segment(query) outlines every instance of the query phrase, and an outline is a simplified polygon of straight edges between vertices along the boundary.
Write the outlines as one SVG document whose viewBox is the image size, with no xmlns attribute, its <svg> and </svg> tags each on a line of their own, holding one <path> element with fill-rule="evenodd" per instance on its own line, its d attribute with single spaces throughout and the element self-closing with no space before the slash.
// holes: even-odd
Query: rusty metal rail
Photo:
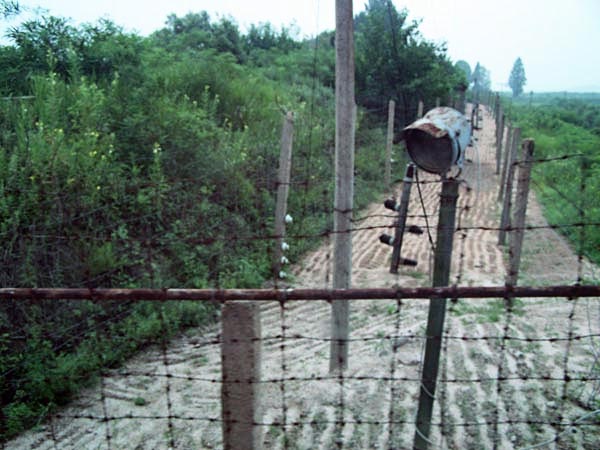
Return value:
<svg viewBox="0 0 600 450">
<path fill-rule="evenodd" d="M 600 285 L 558 285 L 542 287 L 499 286 L 489 287 L 463 287 L 459 286 L 441 287 L 340 289 L 163 289 L 122 289 L 60 288 L 0 288 L 0 300 L 139 300 L 162 301 L 177 300 L 200 301 L 214 301 L 218 302 L 238 300 L 255 301 L 322 300 L 358 300 L 460 298 L 480 299 L 491 298 L 536 297 L 542 298 L 553 297 L 600 297 Z"/>
</svg>

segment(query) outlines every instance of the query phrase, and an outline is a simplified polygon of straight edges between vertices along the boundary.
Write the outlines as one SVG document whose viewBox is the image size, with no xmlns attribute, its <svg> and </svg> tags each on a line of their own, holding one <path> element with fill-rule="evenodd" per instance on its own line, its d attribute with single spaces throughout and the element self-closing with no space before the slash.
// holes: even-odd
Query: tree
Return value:
<svg viewBox="0 0 600 450">
<path fill-rule="evenodd" d="M 524 68 L 522 61 L 520 57 L 518 57 L 515 62 L 509 77 L 509 85 L 513 92 L 513 97 L 517 97 L 523 92 L 523 88 L 527 81 Z"/>
<path fill-rule="evenodd" d="M 482 91 L 488 91 L 491 89 L 491 85 L 490 72 L 482 65 L 478 62 L 473 72 L 471 80 L 473 84 L 473 90 L 476 96 Z"/>
<path fill-rule="evenodd" d="M 467 84 L 470 84 L 472 79 L 472 71 L 470 66 L 467 61 L 461 60 L 460 60 L 455 63 L 455 67 L 463 72 L 464 72 Z"/>
<path fill-rule="evenodd" d="M 13 0 L 0 0 L 0 15 L 6 19 L 17 15 L 21 13 L 21 8 L 18 2 Z"/>
<path fill-rule="evenodd" d="M 464 78 L 461 72 L 452 64 L 447 56 L 445 46 L 427 41 L 418 30 L 418 22 L 408 20 L 408 10 L 398 11 L 391 0 L 369 0 L 364 11 L 355 17 L 356 49 L 356 69 L 357 103 L 373 111 L 382 111 L 381 116 L 385 120 L 385 106 L 390 99 L 395 99 L 398 106 L 397 120 L 401 124 L 414 120 L 419 99 L 427 105 L 435 104 L 436 98 L 446 99 L 455 86 Z"/>
</svg>

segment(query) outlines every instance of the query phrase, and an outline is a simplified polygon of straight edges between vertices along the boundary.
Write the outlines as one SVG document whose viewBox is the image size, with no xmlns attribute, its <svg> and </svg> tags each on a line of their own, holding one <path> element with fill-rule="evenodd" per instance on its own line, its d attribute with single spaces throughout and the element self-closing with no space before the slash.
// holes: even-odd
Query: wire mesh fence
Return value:
<svg viewBox="0 0 600 450">
<path fill-rule="evenodd" d="M 47 395 L 36 428 L 11 441 L 2 442 L 3 448 L 223 448 L 228 430 L 248 430 L 258 446 L 266 448 L 411 448 L 416 433 L 416 408 L 423 377 L 423 351 L 428 338 L 425 328 L 429 299 L 448 299 L 447 319 L 441 340 L 442 354 L 429 441 L 430 448 L 540 448 L 548 444 L 563 448 L 596 448 L 599 439 L 600 315 L 597 268 L 586 259 L 582 244 L 573 251 L 554 231 L 573 233 L 585 241 L 586 231 L 598 227 L 580 207 L 570 222 L 551 223 L 534 213 L 522 227 L 500 226 L 494 206 L 498 185 L 492 173 L 496 162 L 485 126 L 491 120 L 485 110 L 477 147 L 468 150 L 459 195 L 450 288 L 427 288 L 432 276 L 440 180 L 422 173 L 412 192 L 407 220 L 424 231 L 422 235 L 406 235 L 401 256 L 418 261 L 418 267 L 404 267 L 395 275 L 387 272 L 390 249 L 377 241 L 377 234 L 394 229 L 395 215 L 379 205 L 357 210 L 353 222 L 353 275 L 356 291 L 330 291 L 333 234 L 326 219 L 315 227 L 308 217 L 331 214 L 329 183 L 323 181 L 321 195 L 305 192 L 294 205 L 300 213 L 284 241 L 309 252 L 288 273 L 288 279 L 272 278 L 266 290 L 228 289 L 225 276 L 209 277 L 214 288 L 193 291 L 185 289 L 109 290 L 100 288 L 104 274 L 89 274 L 84 287 L 75 290 L 1 289 L 3 312 L 11 328 L 2 329 L 2 347 L 18 349 L 18 355 L 2 353 L 2 379 L 13 381 L 12 375 L 48 357 L 56 366 L 23 384 L 3 385 L 3 398 L 22 399 L 51 379 L 58 384 L 81 384 L 100 366 L 99 376 L 76 395 L 72 389 Z M 142 257 L 129 267 L 119 266 L 120 277 L 142 274 L 155 287 L 166 281 L 157 267 L 175 248 L 164 243 L 181 235 L 173 230 L 141 226 L 136 236 L 119 236 L 119 229 L 82 236 L 29 230 L 29 239 L 51 243 L 52 254 L 60 255 L 63 241 L 83 239 L 104 244 L 115 239 L 132 240 L 132 252 Z M 259 302 L 260 328 L 251 339 L 233 338 L 234 348 L 251 348 L 253 375 L 224 373 L 223 348 L 228 341 L 220 324 L 227 304 L 235 300 Z M 219 246 L 225 242 L 241 253 L 249 242 L 262 242 L 265 255 L 278 237 L 268 228 L 236 230 L 233 223 L 228 236 L 216 233 L 185 235 L 181 243 L 209 261 L 208 273 L 249 268 L 220 260 Z M 331 373 L 329 369 L 331 301 L 346 297 L 350 303 L 349 370 Z M 505 250 L 495 242 L 499 230 L 525 232 L 524 251 L 518 286 L 505 286 Z M 234 386 L 252 393 L 244 405 L 255 407 L 249 420 L 223 408 Z M 96 347 L 99 360 L 76 368 L 69 355 L 86 352 L 87 347 Z M 534 167 L 565 164 L 580 157 L 566 152 L 564 156 L 536 159 Z M 59 357 L 52 359 L 41 349 L 27 346 L 34 339 L 40 340 Z M 291 180 L 291 189 L 303 190 L 311 176 Z M 176 213 L 159 204 L 147 216 L 160 212 L 170 219 Z M 134 320 L 137 313 L 153 318 L 141 329 Z M 3 408 L 1 420 L 3 433 L 13 426 Z M 264 178 L 273 193 L 278 188 L 272 173 Z M 553 185 L 567 200 L 577 205 L 572 193 Z M 200 327 L 178 335 L 181 323 Z M 132 359 L 124 358 L 132 349 L 145 349 Z M 181 220 L 187 224 L 193 214 L 181 213 Z M 583 175 L 579 194 L 586 189 Z M 20 416 L 11 410 L 11 421 Z M 157 339 L 156 330 L 165 330 Z"/>
<path fill-rule="evenodd" d="M 92 448 L 131 448 L 132 443 L 141 448 L 222 448 L 223 431 L 229 426 L 249 426 L 257 441 L 266 448 L 410 448 L 415 431 L 416 398 L 421 384 L 422 350 L 427 338 L 424 327 L 430 288 L 400 289 L 370 292 L 373 298 L 387 293 L 388 299 L 352 301 L 350 356 L 348 371 L 330 373 L 328 369 L 329 330 L 329 302 L 291 300 L 286 290 L 269 291 L 280 301 L 264 301 L 256 310 L 263 328 L 249 340 L 229 340 L 220 327 L 208 327 L 203 333 L 180 337 L 167 347 L 166 342 L 155 343 L 144 355 L 120 367 L 104 369 L 98 386 L 88 390 L 73 404 L 56 411 L 40 431 L 30 433 L 5 448 Z M 504 290 L 504 296 L 497 296 L 501 288 L 479 289 L 478 300 L 449 295 L 449 316 L 443 339 L 442 367 L 430 438 L 432 448 L 483 448 L 503 447 L 526 448 L 549 441 L 565 448 L 594 448 L 599 433 L 597 413 L 600 373 L 596 356 L 600 335 L 600 288 L 564 286 L 552 289 L 532 289 Z M 256 408 L 251 420 L 239 416 L 240 409 L 222 410 L 223 398 L 231 385 L 257 396 L 253 407 L 246 396 L 241 405 Z M 241 368 L 255 366 L 260 376 L 256 377 L 247 371 L 221 372 L 221 358 L 248 358 L 248 352 L 235 353 L 248 346 L 261 348 Z M 337 297 L 341 292 L 297 292 L 294 297 Z M 245 291 L 216 291 L 211 295 L 246 298 Z M 239 330 L 252 325 L 236 316 L 230 325 Z M 452 288 L 437 290 L 437 297 L 452 293 Z M 555 295 L 569 291 L 573 294 L 567 298 Z M 353 294 L 368 297 L 369 290 Z M 459 295 L 470 291 L 454 288 Z"/>
</svg>

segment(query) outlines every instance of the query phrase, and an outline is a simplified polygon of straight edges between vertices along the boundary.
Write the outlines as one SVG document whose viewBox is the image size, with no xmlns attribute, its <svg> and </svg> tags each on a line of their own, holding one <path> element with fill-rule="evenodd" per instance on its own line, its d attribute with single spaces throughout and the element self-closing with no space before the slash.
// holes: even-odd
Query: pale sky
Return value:
<svg viewBox="0 0 600 450">
<path fill-rule="evenodd" d="M 447 42 L 449 55 L 453 61 L 464 59 L 474 68 L 477 60 L 490 71 L 494 89 L 508 89 L 506 85 L 513 63 L 518 56 L 522 58 L 528 81 L 524 91 L 600 91 L 600 52 L 596 48 L 600 40 L 600 0 L 392 0 L 398 9 L 406 7 L 410 13 L 410 17 L 423 19 L 420 29 L 425 38 L 439 42 Z M 276 27 L 296 25 L 300 37 L 313 36 L 319 31 L 335 29 L 335 0 L 167 0 L 20 0 L 21 5 L 30 10 L 21 17 L 31 18 L 36 7 L 48 10 L 50 14 L 72 19 L 75 25 L 86 22 L 93 22 L 102 17 L 110 19 L 127 30 L 147 35 L 163 26 L 168 15 L 172 13 L 182 16 L 189 12 L 208 11 L 213 19 L 225 16 L 233 17 L 244 31 L 250 24 L 269 22 Z M 354 15 L 363 10 L 366 0 L 354 0 Z M 7 22 L 0 24 L 0 33 L 5 34 Z"/>
</svg>

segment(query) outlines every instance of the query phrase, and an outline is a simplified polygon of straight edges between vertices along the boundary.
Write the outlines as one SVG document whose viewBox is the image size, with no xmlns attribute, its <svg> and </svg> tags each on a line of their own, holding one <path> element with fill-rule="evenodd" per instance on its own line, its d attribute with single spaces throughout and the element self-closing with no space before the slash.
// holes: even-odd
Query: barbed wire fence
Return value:
<svg viewBox="0 0 600 450">
<path fill-rule="evenodd" d="M 488 221 L 478 224 L 476 186 L 461 187 L 453 284 L 448 288 L 402 287 L 407 281 L 427 284 L 407 269 L 389 278 L 397 287 L 335 291 L 327 288 L 299 289 L 273 279 L 277 289 L 255 290 L 208 289 L 204 290 L 108 290 L 89 288 L 71 290 L 1 289 L 0 296 L 22 315 L 48 313 L 48 323 L 59 319 L 59 310 L 44 306 L 51 303 L 70 308 L 77 301 L 90 301 L 98 308 L 87 324 L 73 324 L 65 330 L 64 349 L 92 331 L 101 336 L 118 318 L 127 319 L 128 306 L 143 299 L 150 302 L 201 301 L 218 306 L 222 327 L 209 325 L 191 335 L 180 336 L 170 343 L 166 338 L 135 343 L 150 349 L 131 363 L 107 365 L 102 371 L 98 388 L 85 391 L 74 402 L 52 411 L 40 430 L 1 445 L 5 448 L 118 448 L 235 448 L 251 439 L 256 448 L 411 448 L 416 426 L 415 406 L 422 379 L 422 352 L 429 337 L 425 334 L 426 299 L 449 298 L 448 317 L 442 340 L 442 363 L 428 443 L 429 448 L 540 448 L 548 444 L 564 448 L 595 448 L 599 438 L 600 378 L 600 320 L 598 283 L 589 286 L 582 244 L 578 246 L 574 283 L 529 288 L 504 284 L 494 288 L 483 288 L 467 276 L 467 249 L 485 234 L 575 229 L 583 242 L 586 230 L 600 225 L 586 221 L 585 208 L 572 223 L 510 225 L 498 226 Z M 330 301 L 344 299 L 352 302 L 349 369 L 336 374 L 328 371 Z M 391 229 L 394 215 L 370 211 L 354 220 L 354 236 Z M 417 213 L 407 215 L 429 234 L 435 233 L 437 202 L 419 201 Z M 425 177 L 417 182 L 416 198 L 436 197 L 440 181 Z M 287 234 L 286 241 L 330 239 L 332 232 L 326 229 L 318 233 Z M 2 338 L 22 346 L 29 336 L 21 326 Z M 318 264 L 324 268 L 316 285 L 329 282 L 330 254 L 327 250 Z M 260 240 L 273 242 L 280 237 L 268 232 L 252 236 L 233 236 L 233 241 Z M 559 164 L 580 156 L 566 154 L 561 157 L 534 160 L 533 164 Z M 209 245 L 215 238 L 192 237 L 187 245 Z M 165 310 L 155 319 L 167 328 Z M 151 246 L 156 237 L 149 233 L 144 239 Z M 435 247 L 431 234 L 425 247 Z M 579 193 L 587 189 L 583 175 Z M 113 315 L 115 305 L 121 306 L 121 314 Z"/>
</svg>

